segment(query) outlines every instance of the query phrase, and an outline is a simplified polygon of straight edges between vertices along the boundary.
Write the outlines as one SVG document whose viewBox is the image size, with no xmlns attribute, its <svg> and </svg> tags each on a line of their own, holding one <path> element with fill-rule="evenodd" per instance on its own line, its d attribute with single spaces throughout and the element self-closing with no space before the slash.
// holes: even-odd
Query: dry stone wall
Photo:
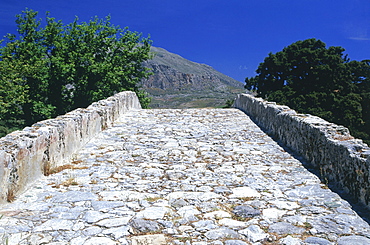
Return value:
<svg viewBox="0 0 370 245">
<path fill-rule="evenodd" d="M 350 134 L 347 128 L 326 121 L 318 117 L 306 114 L 299 114 L 293 110 L 286 106 L 278 105 L 273 102 L 264 101 L 249 94 L 241 94 L 236 98 L 234 106 L 242 110 L 251 117 L 263 128 L 271 135 L 275 137 L 294 151 L 302 156 L 316 168 L 320 170 L 320 176 L 323 181 L 343 190 L 368 208 L 370 208 L 370 148 L 359 139 L 354 139 Z"/>
<path fill-rule="evenodd" d="M 141 106 L 135 92 L 122 92 L 103 100 L 91 104 L 87 109 L 77 109 L 54 119 L 46 120 L 36 123 L 30 127 L 26 127 L 24 130 L 14 132 L 0 139 L 0 202 L 4 202 L 11 199 L 38 178 L 56 168 L 64 165 L 71 160 L 73 154 L 88 142 L 92 138 L 100 132 L 113 124 L 113 122 L 130 109 L 140 109 Z"/>
</svg>

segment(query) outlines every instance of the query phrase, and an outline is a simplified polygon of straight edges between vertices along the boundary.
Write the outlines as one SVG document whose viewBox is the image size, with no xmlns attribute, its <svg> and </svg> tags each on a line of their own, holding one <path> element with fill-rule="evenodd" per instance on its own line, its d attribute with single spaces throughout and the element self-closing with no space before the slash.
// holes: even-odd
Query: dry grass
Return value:
<svg viewBox="0 0 370 245">
<path fill-rule="evenodd" d="M 279 170 L 275 173 L 289 174 L 290 172 L 286 170 Z"/>
<path fill-rule="evenodd" d="M 62 182 L 63 183 L 57 183 L 59 184 L 53 183 L 51 184 L 53 188 L 60 188 L 61 186 L 68 187 L 72 185 L 78 185 L 78 184 L 74 177 L 69 177 L 69 178 Z M 44 198 L 47 199 L 49 198 Z"/>
<path fill-rule="evenodd" d="M 99 182 L 95 179 L 91 180 L 90 184 L 97 184 Z"/>
<path fill-rule="evenodd" d="M 44 175 L 47 176 L 51 175 L 52 174 L 58 173 L 64 170 L 68 169 L 72 170 L 79 169 L 88 169 L 88 167 L 86 166 L 76 166 L 69 164 L 61 166 L 60 166 L 53 168 L 50 167 L 50 164 L 46 164 L 45 166 L 44 164 Z M 75 161 L 71 163 L 78 164 L 75 162 L 78 162 L 79 163 L 83 161 Z"/>
<path fill-rule="evenodd" d="M 69 178 L 62 183 L 63 186 L 67 187 L 71 185 L 78 185 L 78 184 L 75 179 L 76 178 L 71 177 Z"/>
<path fill-rule="evenodd" d="M 9 189 L 7 193 L 7 202 L 13 202 L 15 199 L 15 194 L 13 189 Z"/>
<path fill-rule="evenodd" d="M 46 162 L 48 163 L 44 164 L 43 168 L 43 172 L 45 176 L 49 176 L 51 173 L 51 166 L 50 162 Z"/>
<path fill-rule="evenodd" d="M 72 161 L 72 164 L 78 164 L 84 162 L 81 160 L 76 160 Z"/>
<path fill-rule="evenodd" d="M 149 202 L 156 202 L 156 201 L 164 198 L 161 197 L 147 197 L 145 200 Z"/>
</svg>

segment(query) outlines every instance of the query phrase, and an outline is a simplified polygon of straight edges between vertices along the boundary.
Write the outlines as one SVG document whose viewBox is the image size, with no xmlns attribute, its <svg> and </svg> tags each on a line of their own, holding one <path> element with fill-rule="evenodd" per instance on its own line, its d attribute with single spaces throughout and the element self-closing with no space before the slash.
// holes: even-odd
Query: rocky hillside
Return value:
<svg viewBox="0 0 370 245">
<path fill-rule="evenodd" d="M 234 99 L 235 95 L 244 91 L 243 84 L 217 71 L 208 65 L 196 63 L 185 59 L 178 55 L 169 52 L 162 48 L 152 47 L 152 51 L 155 55 L 153 59 L 145 63 L 145 66 L 152 69 L 153 75 L 142 82 L 143 88 L 151 95 L 152 99 L 151 108 L 185 108 L 208 107 L 221 107 L 225 105 L 226 100 Z"/>
</svg>

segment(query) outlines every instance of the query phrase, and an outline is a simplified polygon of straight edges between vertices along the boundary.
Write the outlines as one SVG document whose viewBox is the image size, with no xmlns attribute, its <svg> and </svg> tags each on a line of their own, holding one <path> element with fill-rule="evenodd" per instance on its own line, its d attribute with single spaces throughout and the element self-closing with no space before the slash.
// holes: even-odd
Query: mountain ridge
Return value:
<svg viewBox="0 0 370 245">
<path fill-rule="evenodd" d="M 168 51 L 163 48 L 157 47 L 151 47 L 151 52 L 155 54 L 154 58 L 151 60 L 157 64 L 165 65 L 173 68 L 185 74 L 190 73 L 199 75 L 203 75 L 205 71 L 216 75 L 222 78 L 226 81 L 237 87 L 244 84 L 216 70 L 212 67 L 208 65 L 203 63 L 199 63 L 188 60 L 179 55 Z M 199 67 L 199 69 L 194 69 L 194 67 Z M 168 56 L 172 56 L 169 60 Z M 178 62 L 180 59 L 182 62 Z"/>
<path fill-rule="evenodd" d="M 153 59 L 146 61 L 144 65 L 152 70 L 153 74 L 148 79 L 144 79 L 141 84 L 145 91 L 147 91 L 152 97 L 151 108 L 175 108 L 206 107 L 221 107 L 225 104 L 226 100 L 234 99 L 236 94 L 244 91 L 242 83 L 216 70 L 208 65 L 194 62 L 186 59 L 176 54 L 170 52 L 162 48 L 152 47 L 151 51 L 154 55 Z"/>
</svg>

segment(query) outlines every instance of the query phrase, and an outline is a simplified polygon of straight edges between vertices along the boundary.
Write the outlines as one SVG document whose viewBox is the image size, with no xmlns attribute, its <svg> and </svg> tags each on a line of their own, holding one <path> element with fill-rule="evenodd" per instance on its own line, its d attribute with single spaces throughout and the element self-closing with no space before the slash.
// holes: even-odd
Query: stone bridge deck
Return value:
<svg viewBox="0 0 370 245">
<path fill-rule="evenodd" d="M 82 149 L 70 164 L 54 171 L 58 172 L 42 178 L 14 202 L 1 207 L 0 232 L 0 244 L 106 244 L 191 244 L 195 245 L 212 244 L 238 245 L 249 244 L 370 244 L 370 226 L 354 212 L 349 204 L 319 181 L 318 177 L 307 170 L 300 161 L 294 158 L 255 125 L 248 116 L 236 109 L 200 109 L 174 110 L 142 110 L 130 111 L 112 127 L 104 131 Z"/>
</svg>

